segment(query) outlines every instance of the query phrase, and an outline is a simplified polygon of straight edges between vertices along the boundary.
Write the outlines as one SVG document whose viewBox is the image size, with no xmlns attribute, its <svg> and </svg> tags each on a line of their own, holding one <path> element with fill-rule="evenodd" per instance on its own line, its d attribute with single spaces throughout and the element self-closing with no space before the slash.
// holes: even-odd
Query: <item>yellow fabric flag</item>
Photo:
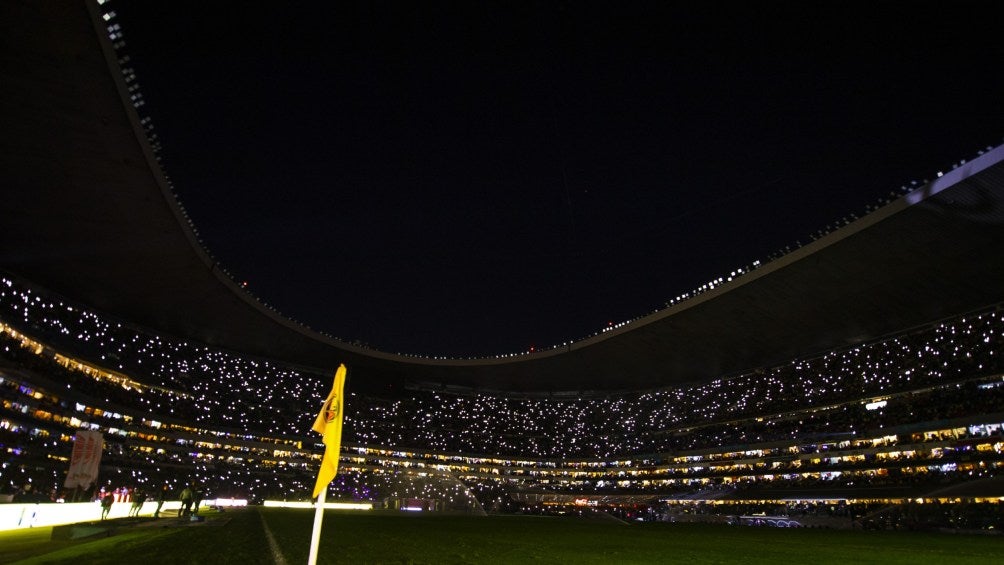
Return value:
<svg viewBox="0 0 1004 565">
<path fill-rule="evenodd" d="M 312 496 L 315 499 L 329 484 L 337 474 L 341 437 L 344 406 L 343 391 L 347 369 L 342 363 L 336 371 L 333 387 L 313 425 L 312 430 L 322 434 L 325 451 Z"/>
</svg>

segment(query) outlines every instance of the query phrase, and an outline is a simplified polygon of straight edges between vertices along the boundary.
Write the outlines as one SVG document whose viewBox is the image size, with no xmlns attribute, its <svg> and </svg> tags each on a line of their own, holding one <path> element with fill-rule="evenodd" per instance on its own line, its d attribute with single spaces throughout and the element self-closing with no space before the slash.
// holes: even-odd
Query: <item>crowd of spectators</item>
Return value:
<svg viewBox="0 0 1004 565">
<path fill-rule="evenodd" d="M 892 338 L 707 383 L 597 398 L 531 399 L 472 393 L 467 395 L 419 390 L 396 398 L 378 398 L 349 393 L 344 432 L 347 441 L 452 452 L 541 457 L 605 457 L 695 447 L 675 444 L 676 430 L 710 423 L 746 419 L 910 391 L 1004 372 L 1002 312 L 993 310 Z M 99 392 L 107 400 L 142 407 L 160 416 L 223 429 L 300 436 L 308 429 L 323 398 L 330 377 L 167 338 L 103 320 L 95 314 L 45 298 L 6 279 L 0 287 L 0 318 L 43 340 L 154 387 L 132 396 L 109 387 Z M 883 414 L 829 413 L 826 420 L 802 419 L 797 434 L 809 427 L 829 428 L 842 424 L 845 431 L 861 430 Z M 791 437 L 791 426 L 775 420 L 734 439 L 736 444 Z M 899 408 L 918 420 L 917 411 L 928 410 L 930 419 L 964 412 L 961 404 L 890 404 L 890 410 Z M 704 436 L 694 442 L 722 444 L 724 439 Z M 90 381 L 77 379 L 73 386 L 88 387 Z"/>
<path fill-rule="evenodd" d="M 1000 345 L 1004 344 L 1004 313 L 997 307 L 882 340 L 700 384 L 602 396 L 534 398 L 416 389 L 388 397 L 351 393 L 347 401 L 343 440 L 348 444 L 465 455 L 525 459 L 538 469 L 564 465 L 571 459 L 596 460 L 605 465 L 634 458 L 634 468 L 671 463 L 676 454 L 711 450 L 707 459 L 727 460 L 729 450 L 773 442 L 839 450 L 839 445 L 822 440 L 901 432 L 917 424 L 970 418 L 973 424 L 998 424 L 990 433 L 999 434 L 1004 402 Z M 226 352 L 124 325 L 44 295 L 8 279 L 0 278 L 0 366 L 11 372 L 0 390 L 8 418 L 0 429 L 4 460 L 13 460 L 24 452 L 42 452 L 66 445 L 74 430 L 53 420 L 47 428 L 29 423 L 28 413 L 71 414 L 82 406 L 101 408 L 76 418 L 122 429 L 131 421 L 175 422 L 222 433 L 312 441 L 308 430 L 330 382 L 330 376 Z M 110 433 L 104 463 L 125 471 L 145 463 L 146 482 L 157 484 L 181 473 L 226 489 L 227 483 L 266 496 L 292 497 L 310 488 L 313 470 L 305 455 L 290 454 L 280 466 L 249 465 L 249 457 L 217 457 L 208 464 L 198 459 L 190 441 L 176 441 L 171 448 L 138 448 L 134 441 Z M 812 480 L 885 481 L 889 475 L 848 472 L 810 479 L 796 474 L 791 460 L 793 487 Z M 550 482 L 544 489 L 598 491 L 623 485 L 602 480 Z M 870 462 L 833 460 L 826 465 L 849 472 Z M 738 490 L 758 481 L 755 469 L 730 484 Z M 984 428 L 964 426 L 952 439 L 983 433 Z M 463 488 L 477 493 L 485 482 L 466 480 Z M 734 467 L 709 476 L 716 480 L 736 473 Z M 3 477 L 8 485 L 21 485 L 26 477 Z M 944 454 L 927 451 L 913 458 L 944 458 Z M 115 372 L 105 379 L 87 367 Z M 386 488 L 382 495 L 396 496 L 400 487 Z M 631 489 L 659 488 L 635 481 Z M 358 497 L 359 488 L 346 486 L 346 493 Z M 482 502 L 497 504 L 495 493 Z M 39 470 L 19 468 L 23 475 Z M 885 403 L 865 407 L 878 398 Z"/>
</svg>

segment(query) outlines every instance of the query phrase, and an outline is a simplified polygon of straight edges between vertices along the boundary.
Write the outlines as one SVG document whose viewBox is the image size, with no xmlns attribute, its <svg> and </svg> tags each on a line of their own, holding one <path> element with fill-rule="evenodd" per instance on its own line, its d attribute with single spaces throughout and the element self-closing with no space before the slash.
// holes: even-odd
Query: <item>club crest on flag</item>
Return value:
<svg viewBox="0 0 1004 565">
<path fill-rule="evenodd" d="M 325 410 L 325 422 L 329 424 L 333 422 L 339 416 L 341 404 L 336 393 L 330 400 Z"/>
</svg>

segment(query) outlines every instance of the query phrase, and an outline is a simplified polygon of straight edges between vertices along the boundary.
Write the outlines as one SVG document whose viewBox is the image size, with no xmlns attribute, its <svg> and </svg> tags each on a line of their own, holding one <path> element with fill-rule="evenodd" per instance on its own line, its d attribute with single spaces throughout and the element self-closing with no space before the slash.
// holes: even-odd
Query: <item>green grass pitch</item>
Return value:
<svg viewBox="0 0 1004 565">
<path fill-rule="evenodd" d="M 606 564 L 653 563 L 710 564 L 723 563 L 784 564 L 926 563 L 979 565 L 1004 563 L 1004 536 L 811 529 L 786 529 L 690 524 L 654 523 L 622 524 L 575 518 L 515 516 L 470 517 L 466 516 L 327 512 L 324 517 L 318 564 L 402 563 L 427 564 L 530 563 Z M 314 512 L 310 510 L 253 508 L 208 514 L 206 522 L 195 524 L 169 519 L 120 521 L 114 535 L 76 540 L 51 540 L 51 527 L 0 533 L 0 563 L 141 564 L 307 564 Z"/>
</svg>

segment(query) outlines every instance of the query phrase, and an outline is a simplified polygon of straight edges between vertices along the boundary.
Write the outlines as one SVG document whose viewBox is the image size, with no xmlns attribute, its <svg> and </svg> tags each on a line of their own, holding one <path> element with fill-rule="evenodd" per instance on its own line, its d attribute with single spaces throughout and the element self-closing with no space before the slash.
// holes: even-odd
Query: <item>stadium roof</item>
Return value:
<svg viewBox="0 0 1004 565">
<path fill-rule="evenodd" d="M 217 347 L 327 371 L 343 362 L 350 367 L 354 387 L 362 389 L 421 382 L 484 389 L 531 392 L 642 389 L 711 379 L 844 347 L 1004 302 L 1004 145 L 991 150 L 857 220 L 778 259 L 647 317 L 561 348 L 499 359 L 452 360 L 409 357 L 356 347 L 322 335 L 283 317 L 242 290 L 203 248 L 159 167 L 147 127 L 138 112 L 127 64 L 116 55 L 115 38 L 96 3 L 5 2 L 0 10 L 4 48 L 0 52 L 4 86 L 2 94 L 4 205 L 0 210 L 4 230 L 0 251 L 0 270 L 127 322 Z"/>
</svg>

